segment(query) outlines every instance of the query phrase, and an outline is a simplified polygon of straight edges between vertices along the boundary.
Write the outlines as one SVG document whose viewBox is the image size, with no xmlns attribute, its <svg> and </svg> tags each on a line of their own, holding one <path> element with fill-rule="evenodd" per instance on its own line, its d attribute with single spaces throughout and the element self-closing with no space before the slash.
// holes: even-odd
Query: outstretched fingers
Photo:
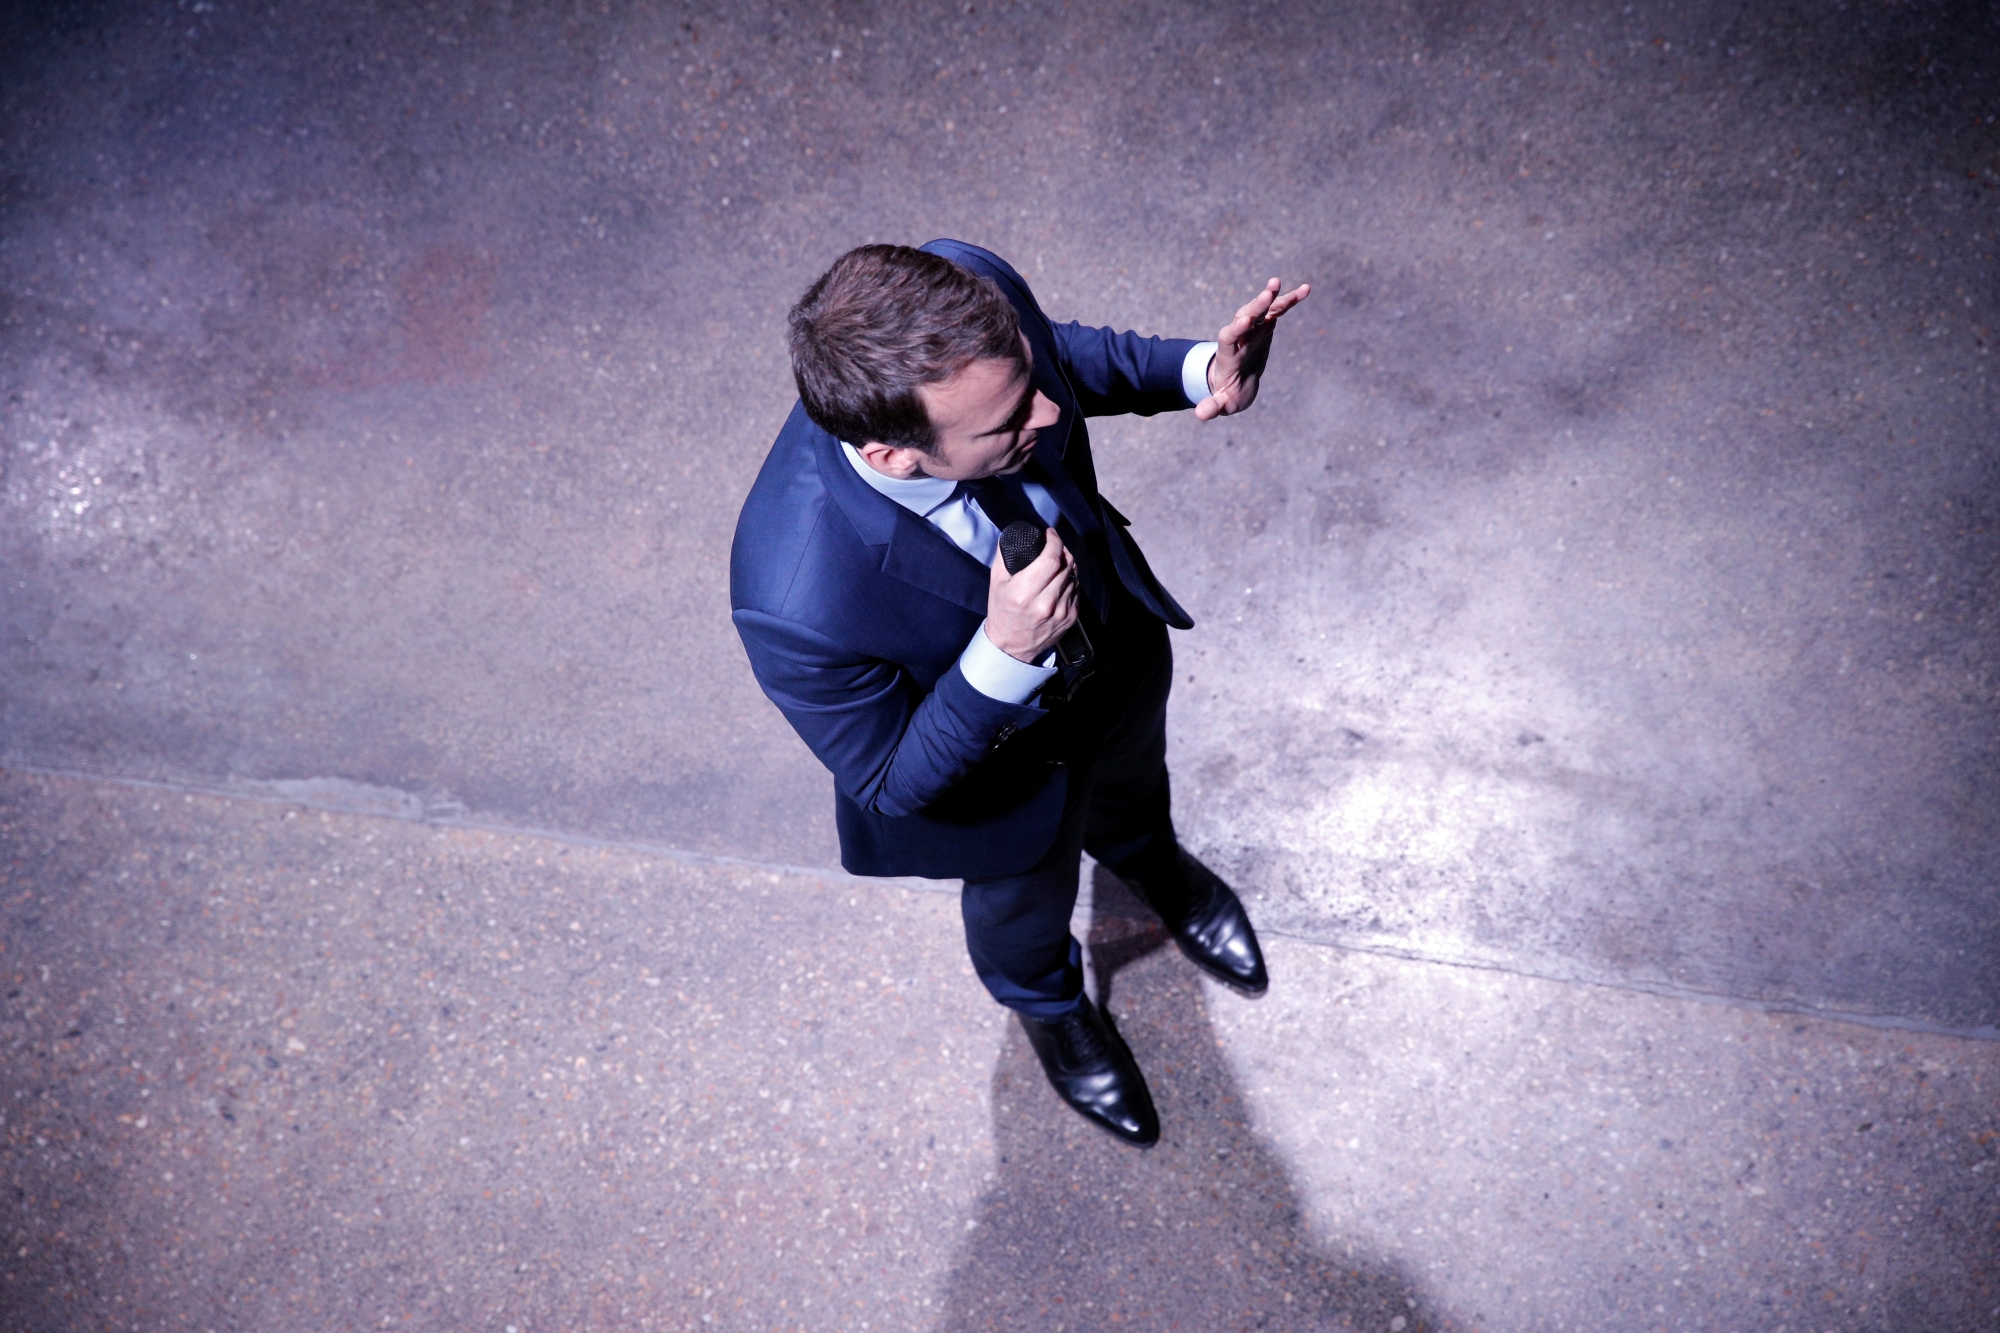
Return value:
<svg viewBox="0 0 2000 1333">
<path fill-rule="evenodd" d="M 1277 295 L 1279 280 L 1275 278 L 1269 281 L 1263 289 L 1237 311 L 1230 322 L 1219 331 L 1217 341 L 1225 343 L 1241 342 L 1266 315 Z"/>
<path fill-rule="evenodd" d="M 1217 334 L 1218 351 L 1211 368 L 1211 384 L 1220 379 L 1222 387 L 1216 388 L 1193 408 L 1198 420 L 1207 421 L 1246 409 L 1254 400 L 1277 320 L 1311 294 L 1309 284 L 1302 284 L 1289 292 L 1283 292 L 1280 278 L 1273 277 Z"/>
<path fill-rule="evenodd" d="M 1281 292 L 1281 280 L 1274 277 L 1268 281 L 1260 292 L 1236 312 L 1230 323 L 1218 333 L 1217 342 L 1237 344 L 1245 342 L 1255 334 L 1267 332 L 1281 316 L 1304 300 L 1310 293 L 1310 284 L 1302 284 L 1290 292 Z"/>
<path fill-rule="evenodd" d="M 1292 291 L 1276 297 L 1266 315 L 1267 322 L 1272 322 L 1303 301 L 1310 293 L 1310 284 L 1302 284 Z M 1271 285 L 1275 287 L 1279 281 L 1274 278 Z"/>
</svg>

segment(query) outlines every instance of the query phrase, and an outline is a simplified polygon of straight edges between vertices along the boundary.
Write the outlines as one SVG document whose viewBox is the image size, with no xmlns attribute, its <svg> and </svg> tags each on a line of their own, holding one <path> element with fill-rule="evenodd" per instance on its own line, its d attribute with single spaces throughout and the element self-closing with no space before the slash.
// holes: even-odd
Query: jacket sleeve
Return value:
<svg viewBox="0 0 2000 1333">
<path fill-rule="evenodd" d="M 1182 384 L 1182 365 L 1196 340 L 1153 337 L 1072 323 L 1051 325 L 1065 369 L 1086 417 L 1127 413 L 1146 415 L 1190 408 Z"/>
<path fill-rule="evenodd" d="M 1042 708 L 993 700 L 971 687 L 956 662 L 926 694 L 898 664 L 862 656 L 810 628 L 764 612 L 740 608 L 732 615 L 760 686 L 829 771 L 842 792 L 865 809 L 889 816 L 910 815 L 935 802 L 971 771 L 1002 738 L 1046 715 Z"/>
</svg>

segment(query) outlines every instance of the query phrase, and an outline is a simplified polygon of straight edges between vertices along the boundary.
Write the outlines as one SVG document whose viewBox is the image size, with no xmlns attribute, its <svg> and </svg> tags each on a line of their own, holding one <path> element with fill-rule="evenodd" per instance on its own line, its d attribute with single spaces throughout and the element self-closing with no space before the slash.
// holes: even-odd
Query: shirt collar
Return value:
<svg viewBox="0 0 2000 1333">
<path fill-rule="evenodd" d="M 854 447 L 843 441 L 839 441 L 842 451 L 861 479 L 872 488 L 919 517 L 924 517 L 951 499 L 957 493 L 959 482 L 950 479 L 921 476 L 905 479 L 886 476 L 868 464 Z"/>
</svg>

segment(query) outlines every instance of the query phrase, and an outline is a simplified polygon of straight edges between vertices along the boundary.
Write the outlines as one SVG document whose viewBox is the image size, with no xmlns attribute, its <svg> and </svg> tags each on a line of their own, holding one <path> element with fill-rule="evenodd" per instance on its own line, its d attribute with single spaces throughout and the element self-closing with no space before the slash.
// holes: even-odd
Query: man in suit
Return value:
<svg viewBox="0 0 2000 1333">
<path fill-rule="evenodd" d="M 1160 915 L 1184 953 L 1209 975 L 1253 995 L 1268 985 L 1257 937 L 1234 892 L 1177 846 L 1171 821 L 1163 723 L 1173 667 L 1165 629 L 1193 623 L 1152 573 L 1119 512 L 1099 493 L 1084 417 L 1191 408 L 1204 420 L 1246 409 L 1254 399 L 1276 320 L 1309 291 L 1282 293 L 1275 278 L 1208 344 L 1050 322 L 1018 273 L 995 255 L 959 241 L 935 241 L 921 248 L 867 245 L 838 259 L 790 312 L 790 352 L 800 395 L 744 505 L 731 554 L 733 617 L 760 685 L 833 775 L 843 865 L 854 874 L 960 878 L 968 953 L 990 993 L 1018 1015 L 1057 1093 L 1094 1124 L 1140 1147 L 1158 1140 L 1157 1114 L 1132 1055 L 1084 994 L 1079 945 L 1068 935 L 1083 849 L 1133 886 Z M 1012 574 L 998 553 L 1001 531 L 1018 520 L 1043 533 L 1042 551 Z"/>
</svg>

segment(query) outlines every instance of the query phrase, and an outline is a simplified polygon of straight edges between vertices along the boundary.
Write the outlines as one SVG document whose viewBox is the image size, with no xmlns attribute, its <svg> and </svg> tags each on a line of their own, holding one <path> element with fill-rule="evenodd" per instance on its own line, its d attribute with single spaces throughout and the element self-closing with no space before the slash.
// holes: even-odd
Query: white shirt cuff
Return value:
<svg viewBox="0 0 2000 1333">
<path fill-rule="evenodd" d="M 1030 698 L 1056 671 L 1053 650 L 1043 659 L 1043 665 L 1020 662 L 995 646 L 987 636 L 984 621 L 959 658 L 961 671 L 967 682 L 980 693 L 998 701 L 1013 704 L 1026 704 Z"/>
<path fill-rule="evenodd" d="M 1218 343 L 1211 341 L 1198 343 L 1189 350 L 1184 360 L 1182 370 L 1183 390 L 1191 406 L 1199 403 L 1210 395 L 1207 376 L 1210 364 L 1218 349 Z"/>
</svg>

